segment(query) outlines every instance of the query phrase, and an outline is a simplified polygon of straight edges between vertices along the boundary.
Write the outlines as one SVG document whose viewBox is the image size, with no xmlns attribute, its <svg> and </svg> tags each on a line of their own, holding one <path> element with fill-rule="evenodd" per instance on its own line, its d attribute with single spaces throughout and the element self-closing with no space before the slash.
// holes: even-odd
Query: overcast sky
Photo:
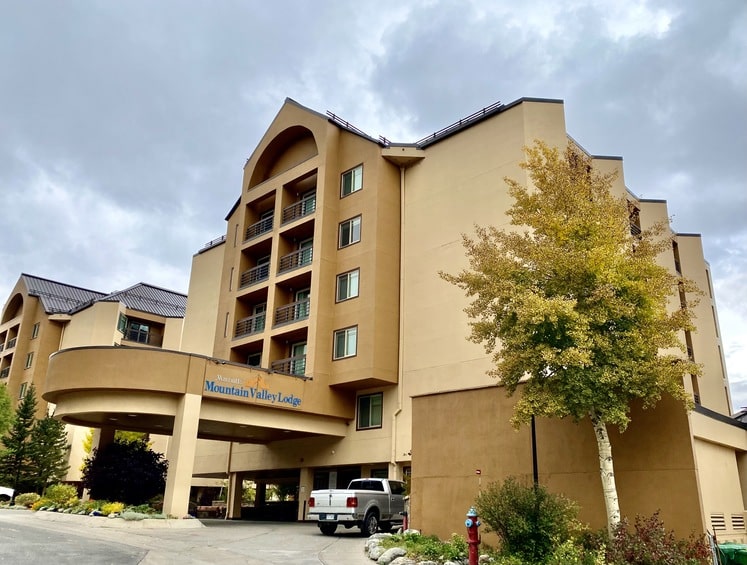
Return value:
<svg viewBox="0 0 747 565">
<path fill-rule="evenodd" d="M 375 137 L 381 134 L 394 141 L 412 142 L 496 101 L 509 102 L 524 96 L 564 99 L 568 132 L 592 154 L 623 156 L 626 185 L 641 198 L 667 199 L 675 231 L 702 234 L 706 257 L 711 264 L 734 407 L 747 406 L 747 3 L 743 0 L 668 0 L 410 1 L 126 1 L 0 0 L 0 302 L 7 298 L 21 271 L 108 293 L 143 281 L 186 293 L 192 256 L 203 244 L 225 232 L 224 217 L 240 194 L 242 166 L 287 96 L 322 113 L 329 109 Z"/>
</svg>

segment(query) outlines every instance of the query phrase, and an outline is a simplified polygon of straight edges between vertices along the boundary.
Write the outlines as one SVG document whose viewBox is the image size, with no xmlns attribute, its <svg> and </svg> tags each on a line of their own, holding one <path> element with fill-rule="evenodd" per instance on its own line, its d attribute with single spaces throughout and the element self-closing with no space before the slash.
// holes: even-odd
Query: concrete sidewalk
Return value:
<svg viewBox="0 0 747 565">
<path fill-rule="evenodd" d="M 140 555 L 137 561 L 110 561 L 114 565 L 126 565 L 139 563 L 143 565 L 235 565 L 369 565 L 373 563 L 363 553 L 365 539 L 355 530 L 345 530 L 333 536 L 322 536 L 315 524 L 226 521 L 215 519 L 200 520 L 204 527 L 194 524 L 189 526 L 152 528 L 132 525 L 113 527 L 115 521 L 104 518 L 79 519 L 84 517 L 24 511 L 0 510 L 0 530 L 11 528 L 22 534 L 24 528 L 37 531 L 42 529 L 68 539 L 72 536 L 110 545 L 119 550 L 126 546 Z M 82 554 L 79 559 L 69 561 L 71 565 L 92 562 Z M 15 563 L 12 555 L 4 555 L 0 561 Z M 53 554 L 55 547 L 50 547 L 45 554 Z"/>
</svg>

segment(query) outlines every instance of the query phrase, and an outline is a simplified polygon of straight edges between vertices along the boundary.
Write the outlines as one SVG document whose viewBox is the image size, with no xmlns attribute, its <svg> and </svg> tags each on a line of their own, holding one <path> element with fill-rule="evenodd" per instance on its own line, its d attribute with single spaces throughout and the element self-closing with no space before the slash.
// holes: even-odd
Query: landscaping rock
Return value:
<svg viewBox="0 0 747 565">
<path fill-rule="evenodd" d="M 398 547 L 394 547 L 387 550 L 376 560 L 379 565 L 390 565 L 397 557 L 401 557 L 406 555 L 406 551 L 402 548 Z"/>
</svg>

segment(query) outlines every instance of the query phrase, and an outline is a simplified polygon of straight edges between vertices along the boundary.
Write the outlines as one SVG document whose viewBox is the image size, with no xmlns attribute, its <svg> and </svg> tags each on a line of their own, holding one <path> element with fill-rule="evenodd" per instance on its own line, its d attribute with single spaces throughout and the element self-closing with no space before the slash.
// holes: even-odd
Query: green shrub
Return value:
<svg viewBox="0 0 747 565">
<path fill-rule="evenodd" d="M 43 496 L 59 506 L 67 506 L 69 500 L 75 498 L 77 504 L 77 488 L 71 485 L 61 484 L 55 484 L 47 487 Z"/>
<path fill-rule="evenodd" d="M 627 520 L 622 520 L 615 530 L 613 538 L 610 542 L 607 552 L 607 561 L 612 565 L 636 564 L 655 565 L 704 565 L 710 562 L 710 551 L 704 540 L 691 535 L 687 540 L 677 539 L 673 531 L 666 529 L 657 512 L 649 518 L 637 517 L 632 531 L 629 527 Z"/>
<path fill-rule="evenodd" d="M 22 506 L 29 508 L 36 502 L 41 498 L 39 494 L 31 492 L 32 493 L 24 493 L 20 494 L 15 497 L 15 505 Z"/>
<path fill-rule="evenodd" d="M 476 502 L 476 507 L 481 520 L 487 525 L 486 529 L 497 533 L 501 541 L 503 553 L 518 556 L 530 563 L 543 563 L 550 558 L 558 545 L 576 536 L 579 526 L 576 520 L 577 510 L 575 503 L 562 496 L 550 493 L 541 485 L 523 484 L 513 477 L 509 477 L 502 483 L 491 483 L 479 495 Z"/>
<path fill-rule="evenodd" d="M 382 544 L 385 548 L 400 547 L 406 550 L 408 557 L 427 560 L 454 561 L 466 559 L 468 550 L 468 544 L 464 538 L 456 534 L 452 534 L 450 541 L 444 542 L 435 536 L 426 536 L 413 532 L 401 534 L 396 534 L 383 540 Z"/>
</svg>

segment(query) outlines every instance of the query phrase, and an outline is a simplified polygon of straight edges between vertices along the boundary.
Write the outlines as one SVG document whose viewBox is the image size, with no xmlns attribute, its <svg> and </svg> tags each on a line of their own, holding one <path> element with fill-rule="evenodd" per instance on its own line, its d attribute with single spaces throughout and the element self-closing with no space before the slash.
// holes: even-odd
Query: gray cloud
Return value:
<svg viewBox="0 0 747 565">
<path fill-rule="evenodd" d="M 58 3 L 52 0 L 4 2 L 0 24 L 0 193 L 4 210 L 24 210 L 24 214 L 0 214 L 2 233 L 0 295 L 6 296 L 21 270 L 108 292 L 142 280 L 185 291 L 191 254 L 224 230 L 223 217 L 239 194 L 243 164 L 287 95 L 320 111 L 330 109 L 372 134 L 410 142 L 495 101 L 531 96 L 565 99 L 568 131 L 593 153 L 624 155 L 627 186 L 646 198 L 667 198 L 678 231 L 703 233 L 706 255 L 711 263 L 725 335 L 745 336 L 747 324 L 745 277 L 747 146 L 747 5 L 741 0 L 716 2 L 571 0 L 561 3 L 540 0 L 518 4 L 472 1 L 260 2 L 147 1 Z M 735 366 L 740 349 L 730 341 L 730 373 L 736 383 L 747 379 Z M 734 395 L 747 405 L 747 394 L 738 386 Z"/>
</svg>

